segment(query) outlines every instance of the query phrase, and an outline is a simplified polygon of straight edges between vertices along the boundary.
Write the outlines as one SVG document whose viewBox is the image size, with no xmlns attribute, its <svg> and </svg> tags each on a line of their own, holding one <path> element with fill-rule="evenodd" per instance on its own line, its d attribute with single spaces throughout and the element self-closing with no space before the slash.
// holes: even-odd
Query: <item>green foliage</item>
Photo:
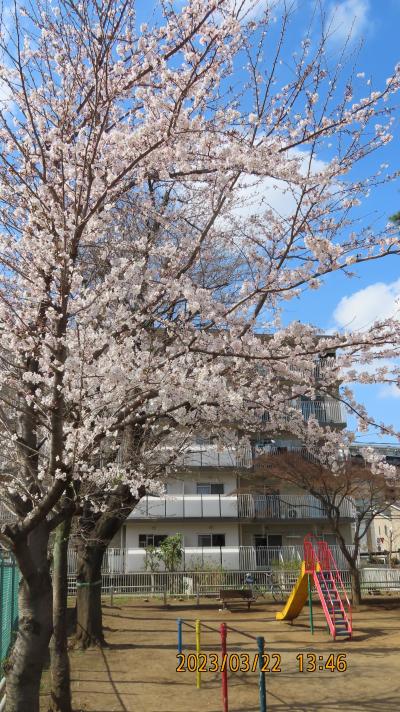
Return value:
<svg viewBox="0 0 400 712">
<path fill-rule="evenodd" d="M 160 561 L 162 561 L 165 567 L 166 571 L 172 572 L 177 570 L 182 558 L 182 535 L 179 533 L 168 537 L 161 543 L 157 552 L 157 555 Z"/>
<path fill-rule="evenodd" d="M 283 560 L 285 561 L 276 560 L 272 561 L 271 566 L 272 571 L 292 571 L 299 572 L 301 568 L 301 561 L 295 559 Z"/>
<path fill-rule="evenodd" d="M 389 218 L 391 222 L 400 227 L 400 211 L 396 213 Z"/>
<path fill-rule="evenodd" d="M 203 561 L 201 556 L 192 556 L 186 563 L 186 569 L 191 572 L 224 572 L 225 569 L 220 565 L 211 563 L 212 562 Z"/>
<path fill-rule="evenodd" d="M 160 562 L 160 557 L 159 552 L 157 548 L 153 546 L 148 546 L 145 550 L 146 554 L 145 555 L 145 569 L 153 573 L 157 572 L 159 570 Z"/>
<path fill-rule="evenodd" d="M 215 585 L 222 586 L 225 584 L 225 569 L 220 565 L 214 564 L 210 562 L 205 562 L 199 557 L 192 557 L 189 563 L 190 573 L 199 573 L 203 574 L 199 580 L 200 585 L 209 586 Z"/>
</svg>

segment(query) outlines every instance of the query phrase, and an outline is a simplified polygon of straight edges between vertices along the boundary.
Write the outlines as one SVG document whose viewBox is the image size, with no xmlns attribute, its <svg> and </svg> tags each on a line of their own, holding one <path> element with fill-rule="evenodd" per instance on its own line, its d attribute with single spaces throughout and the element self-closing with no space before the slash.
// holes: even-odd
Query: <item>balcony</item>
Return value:
<svg viewBox="0 0 400 712">
<path fill-rule="evenodd" d="M 314 417 L 320 424 L 341 425 L 342 426 L 346 424 L 346 421 L 342 404 L 333 398 L 328 398 L 313 400 L 297 398 L 288 401 L 289 406 L 301 412 L 304 420 L 307 421 L 310 417 Z M 270 422 L 270 416 L 267 410 L 262 417 L 263 422 Z M 287 423 L 292 417 L 288 414 L 283 414 L 284 420 Z"/>
<path fill-rule="evenodd" d="M 238 516 L 242 519 L 253 519 L 260 520 L 271 519 L 275 520 L 316 519 L 327 519 L 327 513 L 320 501 L 311 495 L 300 495 L 292 494 L 272 495 L 242 494 L 238 496 Z M 356 515 L 356 509 L 354 504 L 350 499 L 346 499 L 340 506 L 340 517 L 354 519 Z"/>
<path fill-rule="evenodd" d="M 208 467 L 212 468 L 221 467 L 251 468 L 253 464 L 253 454 L 250 446 L 240 445 L 222 448 L 211 442 L 200 444 L 193 442 L 183 454 L 176 461 L 177 466 L 186 467 Z M 346 421 L 342 404 L 333 398 L 325 398 L 318 400 L 304 400 L 300 398 L 296 398 L 290 401 L 290 406 L 301 412 L 305 421 L 314 416 L 320 424 L 339 425 L 345 425 Z M 158 457 L 166 461 L 170 452 L 168 448 L 159 448 Z M 264 421 L 269 422 L 269 416 L 267 412 L 263 416 Z M 290 416 L 286 415 L 288 421 Z"/>
<path fill-rule="evenodd" d="M 299 568 L 304 555 L 303 549 L 303 545 L 298 545 L 275 547 L 266 547 L 243 546 L 239 547 L 239 568 L 242 570 L 271 569 L 278 568 L 284 570 L 286 568 L 291 569 L 296 562 Z M 339 569 L 348 569 L 348 564 L 341 551 L 339 546 L 330 546 L 330 549 Z M 348 545 L 349 551 L 354 551 L 354 546 Z"/>
<path fill-rule="evenodd" d="M 292 401 L 291 405 L 297 409 L 301 410 L 303 417 L 306 422 L 311 416 L 315 417 L 318 422 L 322 424 L 345 424 L 346 422 L 342 405 L 339 401 L 332 399 L 317 400 L 315 401 L 304 400 L 297 398 Z"/>
<path fill-rule="evenodd" d="M 251 468 L 253 463 L 252 452 L 250 446 L 244 446 L 228 448 L 219 448 L 215 445 L 210 444 L 206 445 L 200 445 L 192 444 L 179 459 L 177 464 L 184 467 L 224 467 Z"/>
<path fill-rule="evenodd" d="M 221 518 L 251 520 L 266 520 L 327 519 L 327 514 L 319 500 L 310 495 L 274 495 L 241 494 L 237 495 L 167 495 L 163 497 L 144 496 L 129 516 L 129 520 L 172 519 L 204 519 Z M 340 517 L 354 519 L 356 515 L 356 510 L 352 500 L 345 500 L 340 507 Z"/>
<path fill-rule="evenodd" d="M 12 522 L 15 521 L 16 517 L 4 504 L 0 504 L 0 523 Z"/>
<path fill-rule="evenodd" d="M 253 463 L 252 451 L 250 445 L 236 445 L 222 447 L 204 438 L 204 441 L 200 443 L 194 441 L 188 445 L 186 449 L 179 455 L 176 458 L 172 449 L 166 445 L 161 446 L 155 451 L 154 462 L 161 464 L 169 464 L 171 457 L 177 467 L 198 468 L 251 468 Z"/>
<path fill-rule="evenodd" d="M 276 569 L 281 570 L 287 569 L 296 571 L 300 566 L 303 556 L 303 548 L 301 544 L 294 546 L 272 547 L 239 546 L 235 547 L 186 547 L 182 549 L 182 559 L 178 570 L 187 571 L 222 569 L 229 571 L 248 571 Z M 106 552 L 103 562 L 102 574 L 120 574 L 146 570 L 146 551 L 142 548 L 114 549 L 110 548 Z M 347 564 L 338 546 L 332 546 L 331 550 L 339 569 L 348 569 Z M 68 575 L 73 576 L 76 570 L 76 551 L 68 550 Z M 165 570 L 160 563 L 159 571 Z M 349 550 L 354 549 L 350 545 Z"/>
<path fill-rule="evenodd" d="M 130 515 L 129 519 L 133 520 L 142 519 L 190 519 L 213 518 L 232 518 L 237 519 L 238 515 L 238 499 L 236 495 L 232 496 L 218 495 L 203 495 L 167 495 L 163 497 L 158 497 L 146 496 L 142 498 Z"/>
</svg>

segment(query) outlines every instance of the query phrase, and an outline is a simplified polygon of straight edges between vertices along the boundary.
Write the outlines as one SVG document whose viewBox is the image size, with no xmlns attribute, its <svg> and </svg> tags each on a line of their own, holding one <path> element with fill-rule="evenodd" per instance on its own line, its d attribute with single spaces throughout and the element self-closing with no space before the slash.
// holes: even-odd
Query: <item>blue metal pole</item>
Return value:
<svg viewBox="0 0 400 712">
<path fill-rule="evenodd" d="M 262 671 L 264 661 L 263 657 L 264 653 L 264 648 L 265 642 L 264 637 L 259 636 L 261 637 L 257 637 L 257 642 L 259 658 L 259 667 L 260 671 L 259 678 L 259 690 L 260 708 L 260 712 L 267 712 L 266 697 L 266 693 L 265 672 Z"/>
<path fill-rule="evenodd" d="M 182 652 L 182 622 L 183 622 L 181 618 L 179 618 L 178 620 L 177 618 L 178 632 L 178 654 L 181 654 Z"/>
</svg>

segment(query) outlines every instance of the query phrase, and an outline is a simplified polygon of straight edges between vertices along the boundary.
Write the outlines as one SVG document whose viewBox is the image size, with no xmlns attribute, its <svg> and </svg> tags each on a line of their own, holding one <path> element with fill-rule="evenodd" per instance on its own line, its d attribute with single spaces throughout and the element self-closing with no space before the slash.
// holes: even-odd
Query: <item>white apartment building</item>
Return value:
<svg viewBox="0 0 400 712">
<path fill-rule="evenodd" d="M 146 496 L 140 501 L 112 543 L 107 562 L 108 568 L 126 572 L 146 570 L 146 547 L 150 545 L 157 547 L 165 537 L 178 533 L 182 535 L 183 555 L 181 567 L 188 571 L 203 568 L 254 570 L 301 560 L 304 535 L 311 533 L 326 540 L 335 547 L 335 553 L 341 565 L 345 565 L 333 534 L 330 530 L 327 516 L 318 500 L 305 492 L 288 485 L 276 486 L 264 476 L 256 491 L 246 492 L 257 474 L 258 456 L 300 448 L 302 444 L 294 439 L 256 440 L 246 449 L 221 449 L 209 440 L 199 438 L 194 441 L 182 459 L 176 473 L 169 476 L 166 483 L 166 493 L 163 497 Z M 297 404 L 306 420 L 312 413 L 320 421 L 340 428 L 345 425 L 342 409 L 337 400 L 325 398 L 315 401 L 299 400 Z M 349 500 L 342 504 L 342 532 L 350 545 L 352 528 L 356 515 L 355 504 Z"/>
</svg>

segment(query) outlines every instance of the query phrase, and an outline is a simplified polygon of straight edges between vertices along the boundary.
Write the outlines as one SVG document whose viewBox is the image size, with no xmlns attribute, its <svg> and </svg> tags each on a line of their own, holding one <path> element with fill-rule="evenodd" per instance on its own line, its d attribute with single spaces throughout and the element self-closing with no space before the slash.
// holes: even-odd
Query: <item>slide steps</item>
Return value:
<svg viewBox="0 0 400 712">
<path fill-rule="evenodd" d="M 304 543 L 305 559 L 302 563 L 301 572 L 284 608 L 276 614 L 276 620 L 292 620 L 298 616 L 307 601 L 309 594 L 308 590 L 309 580 L 313 583 L 318 594 L 329 629 L 333 638 L 352 638 L 352 624 L 350 603 L 334 559 L 328 545 L 324 542 L 319 542 L 314 546 L 307 536 Z"/>
</svg>

